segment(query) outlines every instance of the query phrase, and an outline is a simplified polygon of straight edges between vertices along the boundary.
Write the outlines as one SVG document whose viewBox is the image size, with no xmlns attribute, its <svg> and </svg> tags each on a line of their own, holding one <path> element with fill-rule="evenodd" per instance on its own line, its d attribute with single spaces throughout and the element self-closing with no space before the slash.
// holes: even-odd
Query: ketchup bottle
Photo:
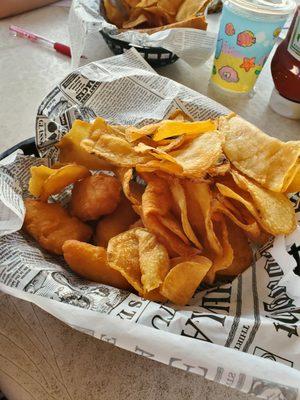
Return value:
<svg viewBox="0 0 300 400">
<path fill-rule="evenodd" d="M 294 119 L 300 119 L 300 6 L 298 6 L 286 37 L 278 46 L 271 63 L 271 71 L 275 87 L 273 90 L 270 100 L 270 107 L 278 113 L 286 117 Z"/>
</svg>

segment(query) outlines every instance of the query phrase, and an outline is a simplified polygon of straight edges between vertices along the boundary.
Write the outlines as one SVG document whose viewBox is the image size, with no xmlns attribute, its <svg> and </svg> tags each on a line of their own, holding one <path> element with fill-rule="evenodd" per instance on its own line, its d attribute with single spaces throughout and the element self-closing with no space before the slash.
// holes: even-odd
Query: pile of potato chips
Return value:
<svg viewBox="0 0 300 400">
<path fill-rule="evenodd" d="M 56 170 L 45 167 L 34 167 L 29 190 L 42 201 L 47 201 L 48 197 L 59 192 L 66 186 L 86 177 L 90 169 L 111 171 L 121 183 L 123 198 L 114 212 L 99 219 L 94 238 L 94 244 L 72 241 L 67 241 L 63 246 L 63 253 L 67 262 L 74 271 L 87 278 L 110 284 L 133 290 L 148 299 L 162 301 L 167 299 L 178 305 L 187 305 L 200 283 L 213 284 L 216 280 L 238 275 L 252 263 L 252 252 L 251 243 L 262 244 L 272 236 L 291 233 L 296 227 L 295 212 L 286 194 L 300 190 L 300 141 L 284 143 L 263 133 L 259 129 L 234 114 L 214 120 L 192 121 L 182 111 L 176 111 L 168 119 L 142 127 L 111 125 L 101 118 L 89 123 L 77 120 L 58 145 L 60 152 L 60 162 Z M 121 275 L 110 277 L 110 271 Z M 120 277 L 126 280 L 120 284 Z"/>
<path fill-rule="evenodd" d="M 107 20 L 122 30 L 133 29 L 141 30 L 149 33 L 153 33 L 163 27 L 164 29 L 185 27 L 189 28 L 206 29 L 207 25 L 205 19 L 204 12 L 210 1 L 211 0 L 120 0 L 116 1 L 112 0 L 104 0 L 104 7 Z"/>
</svg>

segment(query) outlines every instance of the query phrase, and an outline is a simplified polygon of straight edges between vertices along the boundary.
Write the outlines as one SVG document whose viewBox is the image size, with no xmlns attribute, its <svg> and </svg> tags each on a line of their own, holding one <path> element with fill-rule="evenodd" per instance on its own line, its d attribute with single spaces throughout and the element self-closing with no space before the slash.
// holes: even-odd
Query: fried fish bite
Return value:
<svg viewBox="0 0 300 400">
<path fill-rule="evenodd" d="M 100 246 L 106 247 L 110 239 L 115 236 L 123 232 L 128 229 L 134 223 L 139 219 L 139 216 L 135 213 L 129 200 L 122 194 L 121 200 L 118 206 L 115 211 L 111 214 L 104 217 L 98 222 L 96 229 L 95 242 Z"/>
<path fill-rule="evenodd" d="M 121 187 L 119 182 L 115 177 L 103 174 L 98 174 L 96 175 L 90 176 L 75 183 L 72 192 L 70 207 L 71 214 L 77 217 L 83 221 L 89 221 L 98 219 L 100 216 L 112 213 L 117 207 L 120 200 L 120 193 Z"/>
<path fill-rule="evenodd" d="M 36 200 L 28 199 L 24 201 L 26 212 L 23 227 L 23 229 L 39 243 L 43 248 L 52 253 L 62 255 L 62 246 L 66 240 L 73 239 L 83 241 L 88 241 L 92 234 L 92 229 L 75 217 L 71 217 L 65 209 L 59 203 L 46 203 Z"/>
<path fill-rule="evenodd" d="M 130 286 L 126 279 L 122 276 L 120 272 L 110 267 L 107 262 L 107 254 L 105 248 L 74 240 L 68 240 L 63 245 L 63 254 L 66 262 L 74 272 L 86 279 L 116 287 L 120 289 L 128 289 Z"/>
</svg>

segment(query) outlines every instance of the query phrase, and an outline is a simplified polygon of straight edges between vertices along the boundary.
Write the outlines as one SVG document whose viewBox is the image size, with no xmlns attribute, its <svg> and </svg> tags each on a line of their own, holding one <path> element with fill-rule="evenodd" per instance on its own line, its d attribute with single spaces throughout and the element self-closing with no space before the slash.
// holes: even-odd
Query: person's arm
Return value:
<svg viewBox="0 0 300 400">
<path fill-rule="evenodd" d="M 21 13 L 29 11 L 33 9 L 41 7 L 45 5 L 53 3 L 58 0 L 0 0 L 0 19 L 3 18 Z"/>
</svg>

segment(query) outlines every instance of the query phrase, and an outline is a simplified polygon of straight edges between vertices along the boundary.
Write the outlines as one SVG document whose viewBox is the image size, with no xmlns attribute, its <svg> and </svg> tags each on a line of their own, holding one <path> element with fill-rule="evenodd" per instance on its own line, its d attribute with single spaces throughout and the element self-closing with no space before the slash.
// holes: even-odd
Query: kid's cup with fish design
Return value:
<svg viewBox="0 0 300 400">
<path fill-rule="evenodd" d="M 295 6 L 294 0 L 225 0 L 223 4 L 223 8 L 217 42 L 214 63 L 211 78 L 212 82 L 223 89 L 234 92 L 241 93 L 246 93 L 251 91 L 276 40 L 288 16 L 293 10 Z"/>
</svg>

